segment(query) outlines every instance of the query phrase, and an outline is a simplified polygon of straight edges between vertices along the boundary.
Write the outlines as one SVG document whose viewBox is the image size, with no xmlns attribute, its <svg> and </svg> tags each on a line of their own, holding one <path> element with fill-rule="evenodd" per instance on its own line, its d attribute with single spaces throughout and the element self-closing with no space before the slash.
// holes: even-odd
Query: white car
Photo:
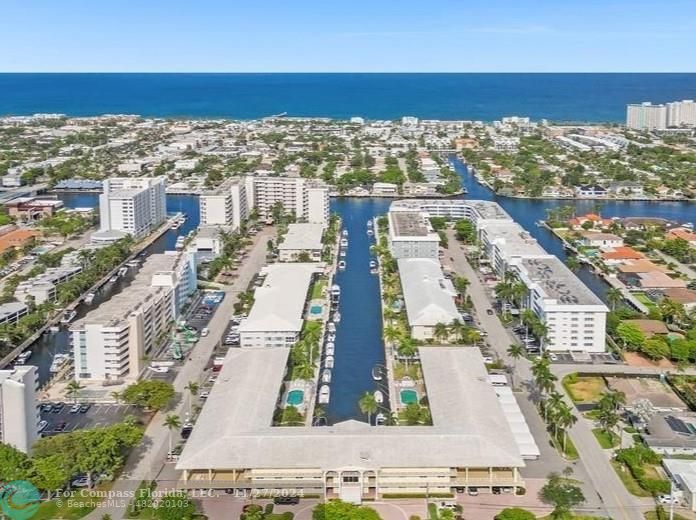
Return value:
<svg viewBox="0 0 696 520">
<path fill-rule="evenodd" d="M 483 356 L 483 360 L 485 364 L 490 364 L 494 361 L 492 356 Z"/>
<path fill-rule="evenodd" d="M 679 504 L 679 498 L 677 497 L 673 497 L 670 495 L 661 495 L 657 497 L 657 499 L 660 504 Z"/>
<path fill-rule="evenodd" d="M 39 422 L 38 427 L 38 431 L 39 433 L 45 430 L 48 425 L 48 422 L 44 420 L 43 420 Z"/>
<path fill-rule="evenodd" d="M 555 353 L 550 352 L 549 351 L 548 356 L 551 361 L 558 361 L 558 357 Z"/>
<path fill-rule="evenodd" d="M 155 366 L 149 366 L 148 368 L 154 372 L 159 373 L 168 373 L 169 371 L 169 367 Z"/>
<path fill-rule="evenodd" d="M 207 399 L 209 395 L 209 393 L 208 391 L 204 391 L 199 394 L 199 397 L 202 399 Z"/>
<path fill-rule="evenodd" d="M 88 487 L 89 485 L 89 481 L 87 477 L 86 476 L 82 476 L 75 479 L 71 482 L 72 487 Z"/>
</svg>

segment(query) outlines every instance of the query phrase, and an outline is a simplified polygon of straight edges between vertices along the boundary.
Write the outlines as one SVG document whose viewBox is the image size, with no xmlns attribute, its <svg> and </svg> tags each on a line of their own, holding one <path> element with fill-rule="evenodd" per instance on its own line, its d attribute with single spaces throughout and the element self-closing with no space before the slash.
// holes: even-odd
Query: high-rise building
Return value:
<svg viewBox="0 0 696 520">
<path fill-rule="evenodd" d="M 224 183 L 216 189 L 201 195 L 199 200 L 200 214 L 200 225 L 215 225 L 230 226 L 235 230 L 239 228 L 248 215 L 248 204 L 245 184 L 238 181 L 230 181 Z"/>
<path fill-rule="evenodd" d="M 329 218 L 329 189 L 325 184 L 300 177 L 283 177 L 249 176 L 246 179 L 246 195 L 249 209 L 256 208 L 260 218 L 267 219 L 272 217 L 273 207 L 280 202 L 285 212 L 294 214 L 298 221 L 327 225 Z"/>
<path fill-rule="evenodd" d="M 627 127 L 638 130 L 662 130 L 667 128 L 667 107 L 663 104 L 654 105 L 648 101 L 640 104 L 629 104 L 627 107 L 627 119 L 626 123 Z"/>
<path fill-rule="evenodd" d="M 196 271 L 193 255 L 188 253 L 166 252 L 151 255 L 128 287 L 90 312 L 71 326 L 76 379 L 98 381 L 136 379 L 143 368 L 145 356 L 154 348 L 171 323 L 178 319 L 186 302 L 196 289 Z"/>
<path fill-rule="evenodd" d="M 25 453 L 29 452 L 33 444 L 38 438 L 38 425 L 40 420 L 36 404 L 37 370 L 35 366 L 19 366 L 9 370 L 0 370 L 0 442 L 8 444 Z"/>
<path fill-rule="evenodd" d="M 103 183 L 103 192 L 100 196 L 100 232 L 115 231 L 130 234 L 136 238 L 144 237 L 164 222 L 166 218 L 166 177 L 116 178 L 106 179 Z"/>
<path fill-rule="evenodd" d="M 672 127 L 692 127 L 696 126 L 696 103 L 692 100 L 684 100 L 667 103 L 667 126 Z"/>
</svg>

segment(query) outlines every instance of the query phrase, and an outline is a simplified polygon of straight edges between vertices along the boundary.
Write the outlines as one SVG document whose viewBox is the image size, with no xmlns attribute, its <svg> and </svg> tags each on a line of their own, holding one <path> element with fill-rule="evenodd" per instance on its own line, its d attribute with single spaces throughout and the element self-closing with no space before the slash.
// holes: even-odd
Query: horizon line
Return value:
<svg viewBox="0 0 696 520">
<path fill-rule="evenodd" d="M 608 74 L 616 75 L 625 74 L 696 74 L 696 71 L 390 71 L 386 72 L 368 71 L 140 71 L 136 70 L 132 71 L 4 71 L 0 70 L 0 74 L 6 75 L 21 74 L 146 74 L 225 74 L 233 75 L 260 74 L 289 75 L 294 74 L 331 74 L 335 75 L 352 74 L 377 75 L 430 74 L 507 74 L 511 75 L 522 74 Z"/>
</svg>

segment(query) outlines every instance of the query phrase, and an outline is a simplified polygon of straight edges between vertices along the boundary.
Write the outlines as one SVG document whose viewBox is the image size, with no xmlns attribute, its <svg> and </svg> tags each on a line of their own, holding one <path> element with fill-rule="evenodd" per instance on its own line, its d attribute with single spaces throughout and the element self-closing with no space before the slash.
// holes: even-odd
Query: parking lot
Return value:
<svg viewBox="0 0 696 520">
<path fill-rule="evenodd" d="M 217 307 L 221 302 L 224 296 L 224 292 L 218 291 L 206 291 L 202 296 L 200 300 L 194 304 L 189 313 L 186 320 L 187 326 L 201 333 L 207 326 L 211 318 Z"/>
<path fill-rule="evenodd" d="M 51 403 L 53 409 L 49 411 L 45 410 L 47 403 L 43 403 L 40 411 L 41 421 L 46 421 L 46 426 L 41 432 L 44 437 L 64 432 L 69 432 L 82 428 L 106 426 L 119 422 L 129 415 L 141 417 L 142 413 L 136 406 L 121 404 L 90 404 L 88 410 L 71 414 L 72 402 L 64 402 L 61 408 L 59 403 Z M 61 410 L 56 413 L 56 409 Z"/>
</svg>

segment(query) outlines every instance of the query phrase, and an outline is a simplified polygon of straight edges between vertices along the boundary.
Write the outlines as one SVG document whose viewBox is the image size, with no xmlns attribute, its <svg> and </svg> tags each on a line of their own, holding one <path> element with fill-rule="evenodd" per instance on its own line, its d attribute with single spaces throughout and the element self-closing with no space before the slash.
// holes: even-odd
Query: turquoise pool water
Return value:
<svg viewBox="0 0 696 520">
<path fill-rule="evenodd" d="M 407 389 L 405 390 L 401 390 L 400 397 L 402 404 L 406 405 L 418 402 L 418 393 L 414 390 Z"/>
<path fill-rule="evenodd" d="M 303 404 L 304 400 L 304 392 L 301 390 L 292 390 L 288 393 L 286 401 L 288 405 L 297 406 Z"/>
<path fill-rule="evenodd" d="M 316 315 L 321 315 L 323 310 L 323 307 L 319 305 L 315 305 L 310 307 L 310 314 L 313 315 L 318 316 Z"/>
</svg>

